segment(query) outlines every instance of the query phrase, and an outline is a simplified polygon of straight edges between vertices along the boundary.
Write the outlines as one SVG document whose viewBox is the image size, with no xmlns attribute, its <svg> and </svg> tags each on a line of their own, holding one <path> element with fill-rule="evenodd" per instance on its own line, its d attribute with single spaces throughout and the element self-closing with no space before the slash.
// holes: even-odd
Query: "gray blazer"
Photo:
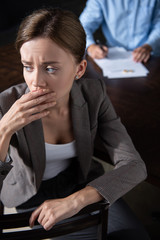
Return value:
<svg viewBox="0 0 160 240">
<path fill-rule="evenodd" d="M 110 171 L 87 183 L 97 189 L 100 194 L 111 204 L 146 178 L 146 167 L 140 156 L 134 147 L 132 142 L 119 118 L 115 112 L 111 103 L 106 93 L 106 87 L 102 80 L 88 79 L 81 79 L 74 82 L 71 92 L 71 102 L 73 129 L 76 143 L 79 167 L 78 171 L 79 177 L 79 182 L 85 181 L 89 172 L 91 169 L 91 165 L 96 135 L 98 135 L 106 151 L 106 156 L 108 153 L 115 168 Z M 11 140 L 10 147 L 10 155 L 13 161 L 12 164 L 8 163 L 0 164 L 1 201 L 8 207 L 15 207 L 26 201 L 36 193 L 42 180 L 45 166 L 45 149 L 43 132 L 41 120 L 33 122 L 14 134 Z M 7 112 L 13 103 L 25 93 L 28 89 L 25 83 L 23 83 L 8 89 L 0 94 L 0 119 Z"/>
</svg>

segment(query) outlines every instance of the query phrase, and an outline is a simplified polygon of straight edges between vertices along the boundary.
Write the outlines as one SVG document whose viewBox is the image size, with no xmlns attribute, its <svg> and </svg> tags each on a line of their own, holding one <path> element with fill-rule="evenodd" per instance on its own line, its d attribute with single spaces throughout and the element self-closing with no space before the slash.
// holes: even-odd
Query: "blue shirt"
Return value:
<svg viewBox="0 0 160 240">
<path fill-rule="evenodd" d="M 84 10 L 80 16 L 80 20 L 86 32 L 87 38 L 87 43 L 86 47 L 94 43 L 95 43 L 93 33 L 101 26 L 104 35 L 106 39 L 106 45 L 110 47 L 116 46 L 123 47 L 128 50 L 133 50 L 138 47 L 144 44 L 148 44 L 152 47 L 154 55 L 160 55 L 160 0 L 87 0 L 86 6 Z"/>
</svg>

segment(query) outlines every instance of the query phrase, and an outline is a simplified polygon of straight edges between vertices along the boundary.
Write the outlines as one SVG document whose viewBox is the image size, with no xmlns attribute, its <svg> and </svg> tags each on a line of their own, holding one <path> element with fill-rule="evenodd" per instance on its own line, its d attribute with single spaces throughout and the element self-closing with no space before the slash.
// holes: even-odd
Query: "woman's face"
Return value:
<svg viewBox="0 0 160 240">
<path fill-rule="evenodd" d="M 36 38 L 23 44 L 20 50 L 22 65 L 23 63 L 23 72 L 24 78 L 30 90 L 31 91 L 35 91 L 39 89 L 48 89 L 52 91 L 56 92 L 57 104 L 59 100 L 68 99 L 71 88 L 76 75 L 82 76 L 81 72 L 85 64 L 77 64 L 73 55 L 67 51 L 63 49 L 50 39 L 46 38 Z"/>
</svg>

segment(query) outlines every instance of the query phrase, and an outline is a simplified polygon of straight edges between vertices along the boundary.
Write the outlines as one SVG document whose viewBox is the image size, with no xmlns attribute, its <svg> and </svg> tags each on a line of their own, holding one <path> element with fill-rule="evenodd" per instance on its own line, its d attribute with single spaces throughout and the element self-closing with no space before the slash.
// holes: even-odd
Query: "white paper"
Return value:
<svg viewBox="0 0 160 240">
<path fill-rule="evenodd" d="M 149 72 L 147 68 L 141 63 L 137 63 L 133 61 L 132 57 L 132 53 L 131 51 L 127 51 L 123 48 L 117 47 L 112 47 L 114 48 L 109 48 L 107 57 L 103 59 L 94 59 L 94 60 L 98 66 L 102 69 L 103 73 L 103 76 L 107 76 L 109 78 L 119 78 L 142 77 L 147 76 L 148 72 Z"/>
</svg>

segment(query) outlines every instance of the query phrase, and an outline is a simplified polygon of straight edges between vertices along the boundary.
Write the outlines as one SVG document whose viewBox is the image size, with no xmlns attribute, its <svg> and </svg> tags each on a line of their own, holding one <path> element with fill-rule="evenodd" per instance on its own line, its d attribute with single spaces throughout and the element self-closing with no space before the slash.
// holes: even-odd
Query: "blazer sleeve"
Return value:
<svg viewBox="0 0 160 240">
<path fill-rule="evenodd" d="M 0 120 L 4 115 L 10 108 L 12 105 L 24 92 L 26 88 L 26 84 L 23 83 L 16 86 L 11 87 L 0 93 Z M 3 184 L 3 181 L 6 177 L 12 168 L 14 166 L 10 165 L 12 164 L 12 162 L 11 158 L 9 162 L 4 162 L 0 161 L 0 192 Z"/>
<path fill-rule="evenodd" d="M 13 166 L 11 164 L 12 161 L 8 162 L 4 162 L 0 161 L 0 192 L 3 184 L 3 181 L 9 172 L 12 168 Z"/>
<path fill-rule="evenodd" d="M 106 93 L 106 87 L 102 80 L 100 82 L 102 86 L 101 94 L 103 94 L 102 100 L 99 108 L 98 119 L 98 134 L 100 137 L 102 143 L 114 166 L 113 170 L 103 173 L 105 174 L 87 184 L 97 189 L 100 194 L 111 204 L 130 190 L 147 177 L 146 168 L 144 163 L 139 154 L 136 150 L 133 144 L 131 139 L 128 134 L 120 119 L 117 115 Z"/>
<path fill-rule="evenodd" d="M 11 169 L 12 169 L 12 164 L 11 166 L 12 160 L 8 162 L 2 162 L 0 159 L 0 192 L 3 184 L 3 181 L 8 174 Z M 3 115 L 2 112 L 1 107 L 0 109 L 0 119 L 1 119 Z"/>
</svg>

